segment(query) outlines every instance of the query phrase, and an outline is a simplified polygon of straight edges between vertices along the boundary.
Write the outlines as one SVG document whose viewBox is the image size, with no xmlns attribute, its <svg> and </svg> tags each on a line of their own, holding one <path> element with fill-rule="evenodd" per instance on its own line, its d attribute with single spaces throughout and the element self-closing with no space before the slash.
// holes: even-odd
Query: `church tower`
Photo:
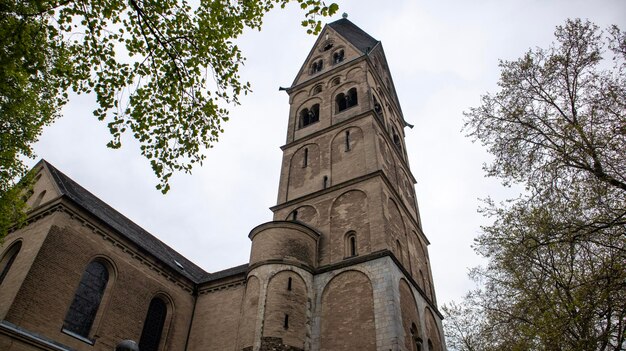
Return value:
<svg viewBox="0 0 626 351">
<path fill-rule="evenodd" d="M 309 350 L 313 351 L 370 350 L 445 351 L 440 314 L 437 308 L 427 249 L 428 241 L 422 230 L 414 186 L 415 180 L 410 170 L 404 140 L 404 127 L 413 127 L 404 119 L 381 43 L 344 18 L 325 26 L 291 86 L 287 90 L 290 107 L 286 143 L 281 147 L 283 154 L 277 205 L 272 208 L 274 219 L 251 230 L 252 248 L 238 334 L 239 350 Z"/>
</svg>

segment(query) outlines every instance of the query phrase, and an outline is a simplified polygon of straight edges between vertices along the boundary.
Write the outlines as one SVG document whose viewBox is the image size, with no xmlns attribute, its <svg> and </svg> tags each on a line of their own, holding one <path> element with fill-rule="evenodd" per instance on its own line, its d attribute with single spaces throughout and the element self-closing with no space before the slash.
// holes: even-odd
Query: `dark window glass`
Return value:
<svg viewBox="0 0 626 351">
<path fill-rule="evenodd" d="M 107 284 L 109 277 L 108 271 L 104 264 L 97 261 L 93 261 L 88 265 L 81 278 L 81 280 L 65 319 L 63 328 L 66 330 L 81 336 L 88 337 L 90 331 Z"/>
<path fill-rule="evenodd" d="M 345 151 L 349 151 L 350 149 L 350 133 L 351 132 L 347 131 L 345 133 Z"/>
<path fill-rule="evenodd" d="M 284 323 L 284 329 L 288 329 L 289 327 L 289 315 L 287 314 L 285 314 Z"/>
<path fill-rule="evenodd" d="M 167 308 L 165 302 L 160 298 L 153 298 L 150 303 L 141 336 L 139 343 L 139 349 L 142 351 L 157 351 L 160 342 L 167 313 Z"/>
<path fill-rule="evenodd" d="M 287 290 L 291 291 L 292 289 L 292 279 L 290 276 L 288 279 Z"/>
<path fill-rule="evenodd" d="M 349 240 L 350 248 L 350 255 L 352 256 L 356 256 L 356 237 L 353 235 L 352 235 Z"/>
<path fill-rule="evenodd" d="M 0 276 L 0 283 L 1 285 L 11 267 L 16 258 L 16 257 L 20 250 L 22 245 L 20 241 L 9 249 L 6 254 L 0 262 L 1 267 Z"/>
</svg>

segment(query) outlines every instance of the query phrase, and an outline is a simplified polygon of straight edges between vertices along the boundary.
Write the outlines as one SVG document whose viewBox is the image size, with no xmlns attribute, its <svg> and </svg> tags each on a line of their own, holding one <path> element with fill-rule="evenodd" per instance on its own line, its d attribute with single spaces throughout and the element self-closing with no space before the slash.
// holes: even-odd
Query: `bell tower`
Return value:
<svg viewBox="0 0 626 351">
<path fill-rule="evenodd" d="M 404 118 L 381 43 L 344 17 L 325 26 L 291 86 L 287 90 L 290 106 L 286 143 L 281 147 L 283 154 L 277 203 L 273 208 L 273 221 L 259 226 L 251 231 L 252 249 L 240 329 L 238 335 L 240 350 L 279 350 L 445 350 L 440 314 L 437 308 L 427 249 L 428 241 L 422 230 L 414 186 L 415 180 L 410 170 L 404 140 L 406 127 L 413 127 Z"/>
</svg>

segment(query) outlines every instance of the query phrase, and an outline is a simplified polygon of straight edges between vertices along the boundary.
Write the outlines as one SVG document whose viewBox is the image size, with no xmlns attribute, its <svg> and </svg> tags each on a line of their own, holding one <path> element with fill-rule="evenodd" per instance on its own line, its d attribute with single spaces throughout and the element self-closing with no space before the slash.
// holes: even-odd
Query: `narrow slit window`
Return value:
<svg viewBox="0 0 626 351">
<path fill-rule="evenodd" d="M 287 314 L 285 314 L 284 321 L 284 326 L 283 324 L 284 329 L 288 329 L 289 327 L 289 315 Z"/>
<path fill-rule="evenodd" d="M 292 217 L 295 222 L 297 219 L 298 214 L 298 210 L 294 210 L 293 213 L 293 217 Z"/>
<path fill-rule="evenodd" d="M 350 131 L 346 131 L 345 134 L 345 151 L 350 151 Z"/>
<path fill-rule="evenodd" d="M 305 148 L 304 150 L 303 167 L 307 167 L 308 165 L 308 148 Z"/>
<path fill-rule="evenodd" d="M 355 235 L 352 235 L 349 240 L 350 250 L 350 256 L 356 256 L 356 239 Z"/>
<path fill-rule="evenodd" d="M 324 176 L 323 179 L 323 189 L 326 189 L 328 185 L 328 176 Z"/>
<path fill-rule="evenodd" d="M 288 279 L 287 286 L 287 290 L 290 291 L 292 290 L 292 279 L 290 276 Z"/>
</svg>

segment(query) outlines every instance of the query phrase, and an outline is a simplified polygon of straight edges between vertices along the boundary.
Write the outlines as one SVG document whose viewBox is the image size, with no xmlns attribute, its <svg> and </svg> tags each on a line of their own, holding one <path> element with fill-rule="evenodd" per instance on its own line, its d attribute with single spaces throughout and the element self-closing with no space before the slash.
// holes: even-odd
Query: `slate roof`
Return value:
<svg viewBox="0 0 626 351">
<path fill-rule="evenodd" d="M 209 279 L 212 275 L 208 273 L 142 228 L 91 193 L 43 159 L 41 162 L 47 167 L 50 172 L 62 195 L 70 199 L 85 210 L 98 218 L 111 227 L 124 237 L 134 243 L 139 247 L 155 257 L 163 263 L 195 283 Z M 181 269 L 175 262 L 180 263 L 185 269 Z"/>
<path fill-rule="evenodd" d="M 242 274 L 246 272 L 249 266 L 249 264 L 244 264 L 242 265 L 230 268 L 220 271 L 212 273 L 203 281 L 200 283 L 206 283 L 221 279 L 227 277 L 239 274 Z"/>
<path fill-rule="evenodd" d="M 379 43 L 379 41 L 375 39 L 368 34 L 360 28 L 354 24 L 346 18 L 343 18 L 328 24 L 332 28 L 356 47 L 363 53 L 366 53 Z"/>
</svg>

